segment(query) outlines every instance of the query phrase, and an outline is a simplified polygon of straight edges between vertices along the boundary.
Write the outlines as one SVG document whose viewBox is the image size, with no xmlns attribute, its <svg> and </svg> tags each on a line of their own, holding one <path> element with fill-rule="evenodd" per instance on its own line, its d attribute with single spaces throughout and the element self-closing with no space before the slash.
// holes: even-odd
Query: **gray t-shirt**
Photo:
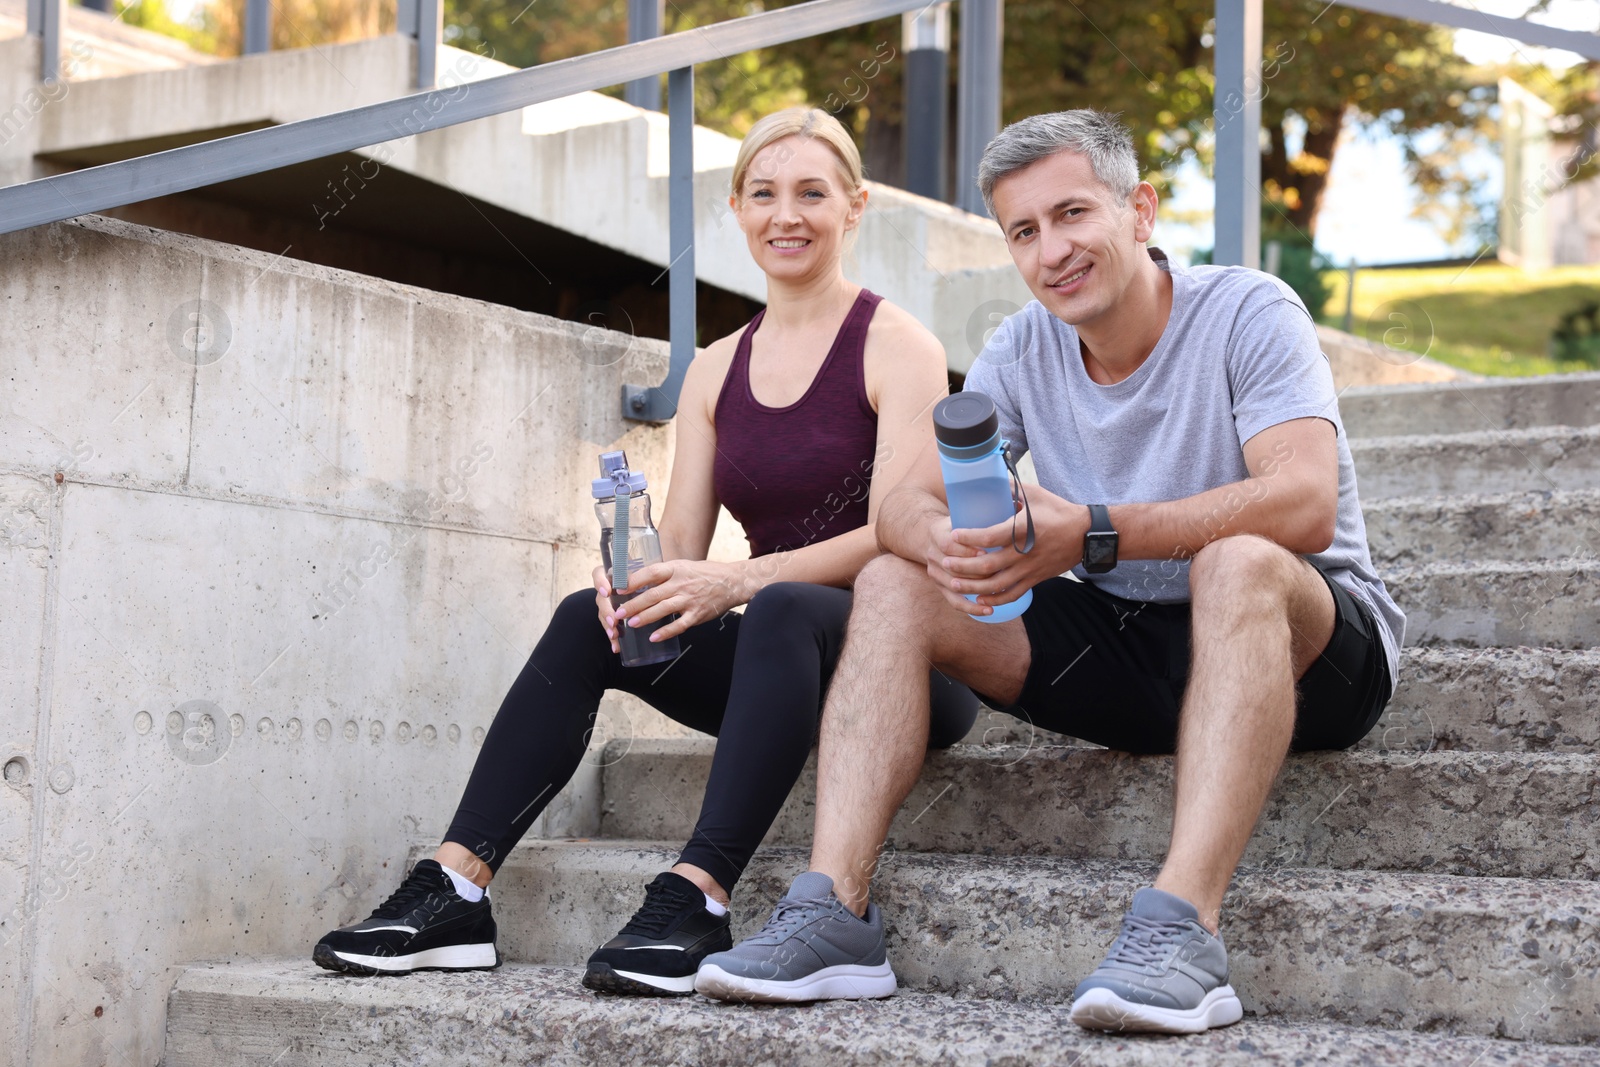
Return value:
<svg viewBox="0 0 1600 1067">
<path fill-rule="evenodd" d="M 1114 504 L 1177 500 L 1249 477 L 1241 446 L 1264 429 L 1296 418 L 1323 417 L 1337 432 L 1339 488 L 1335 537 L 1327 551 L 1306 557 L 1374 610 L 1392 679 L 1398 679 L 1398 649 L 1406 623 L 1372 566 L 1351 454 L 1339 414 L 1331 370 L 1304 305 L 1290 288 L 1271 275 L 1240 267 L 1176 267 L 1157 254 L 1156 261 L 1171 273 L 1174 293 L 1169 321 L 1151 355 L 1130 378 L 1109 386 L 1091 381 L 1082 362 L 1076 330 L 1033 301 L 997 328 L 966 379 L 965 389 L 990 395 L 999 410 L 1002 433 L 1018 458 L 1030 451 L 1041 487 L 1072 502 Z M 1171 603 L 1189 600 L 1187 560 L 1124 560 L 1110 573 L 1090 576 L 1079 566 L 1074 574 L 1113 595 L 1149 602 Z"/>
</svg>

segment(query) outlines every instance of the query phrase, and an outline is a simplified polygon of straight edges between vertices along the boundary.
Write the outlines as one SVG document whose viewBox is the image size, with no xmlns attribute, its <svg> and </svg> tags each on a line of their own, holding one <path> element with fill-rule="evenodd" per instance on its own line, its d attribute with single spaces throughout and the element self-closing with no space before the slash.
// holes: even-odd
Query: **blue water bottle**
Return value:
<svg viewBox="0 0 1600 1067">
<path fill-rule="evenodd" d="M 984 394 L 964 391 L 951 395 L 936 405 L 934 413 L 935 434 L 953 529 L 987 528 L 1017 517 L 1016 502 L 1012 489 L 1014 473 L 1006 443 L 1000 439 L 998 414 L 992 400 Z M 1015 601 L 993 607 L 992 614 L 970 616 L 982 623 L 1000 623 L 1019 617 L 1032 603 L 1031 588 Z M 1028 519 L 1026 542 L 1017 549 L 1025 553 L 1032 548 L 1033 536 L 1031 514 Z M 977 596 L 969 593 L 967 600 L 976 602 Z"/>
</svg>

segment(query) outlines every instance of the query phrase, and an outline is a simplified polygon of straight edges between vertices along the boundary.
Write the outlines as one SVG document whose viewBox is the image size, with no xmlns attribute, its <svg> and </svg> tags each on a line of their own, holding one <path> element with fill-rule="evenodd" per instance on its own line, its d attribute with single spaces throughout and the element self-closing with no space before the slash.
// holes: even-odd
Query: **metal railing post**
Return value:
<svg viewBox="0 0 1600 1067">
<path fill-rule="evenodd" d="M 664 0 L 628 0 L 628 43 L 648 40 L 660 36 L 664 23 Z M 659 77 L 651 77 L 628 82 L 624 88 L 624 97 L 627 102 L 643 109 L 659 111 L 661 107 L 661 95 Z"/>
<path fill-rule="evenodd" d="M 1216 0 L 1214 57 L 1215 205 L 1214 215 L 1215 241 L 1213 263 L 1257 267 L 1260 261 L 1260 123 L 1262 48 L 1262 0 Z"/>
<path fill-rule="evenodd" d="M 442 36 L 442 0 L 417 0 L 417 21 L 415 34 L 417 42 L 417 72 L 416 89 L 427 90 L 436 88 L 438 54 Z"/>
<path fill-rule="evenodd" d="M 27 0 L 27 34 L 41 38 L 41 54 L 39 78 L 42 83 L 59 81 L 61 69 L 61 50 L 65 0 Z"/>
<path fill-rule="evenodd" d="M 985 146 L 999 132 L 1001 117 L 1001 69 L 1003 17 L 1003 0 L 960 0 L 960 42 L 957 115 L 957 148 L 954 199 L 956 206 L 976 214 L 986 214 L 986 209 L 975 183 L 979 163 Z"/>
<path fill-rule="evenodd" d="M 947 198 L 946 132 L 948 120 L 949 11 L 947 3 L 934 3 L 919 11 L 902 15 L 902 49 L 906 55 L 905 80 L 905 188 L 910 192 L 940 200 Z"/>
<path fill-rule="evenodd" d="M 670 362 L 666 379 L 657 387 L 626 385 L 622 386 L 622 413 L 624 418 L 643 421 L 666 421 L 674 416 L 686 371 L 696 352 L 696 287 L 694 234 L 694 79 L 692 66 L 672 70 L 668 76 L 669 153 L 669 312 Z"/>
<path fill-rule="evenodd" d="M 270 0 L 245 0 L 245 14 L 243 51 L 246 55 L 264 53 L 271 50 L 271 38 L 272 16 Z"/>
</svg>

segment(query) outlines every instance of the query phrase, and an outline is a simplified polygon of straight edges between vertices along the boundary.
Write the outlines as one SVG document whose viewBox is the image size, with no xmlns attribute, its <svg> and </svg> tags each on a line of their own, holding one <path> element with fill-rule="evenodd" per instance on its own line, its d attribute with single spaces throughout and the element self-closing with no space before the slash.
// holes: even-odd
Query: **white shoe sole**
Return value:
<svg viewBox="0 0 1600 1067">
<path fill-rule="evenodd" d="M 1073 1002 L 1070 1016 L 1071 1021 L 1087 1029 L 1121 1032 L 1142 1032 L 1190 1034 L 1237 1023 L 1242 1017 L 1242 1006 L 1231 985 L 1223 985 L 1209 992 L 1196 1008 L 1184 1010 L 1138 1004 L 1122 999 L 1106 988 L 1091 989 Z"/>
<path fill-rule="evenodd" d="M 612 973 L 650 987 L 670 992 L 687 993 L 692 992 L 695 987 L 696 975 L 690 975 L 675 977 L 648 974 L 640 972 L 631 972 L 613 968 Z"/>
<path fill-rule="evenodd" d="M 850 999 L 874 999 L 894 995 L 898 984 L 888 960 L 878 966 L 840 965 L 824 968 L 802 978 L 791 981 L 762 980 L 732 975 L 715 965 L 703 965 L 695 976 L 694 989 L 701 994 L 721 1000 L 747 1002 L 772 1002 L 776 1003 Z"/>
<path fill-rule="evenodd" d="M 477 969 L 492 968 L 497 965 L 497 954 L 493 943 L 441 947 L 401 956 L 376 956 L 334 951 L 334 955 L 347 962 L 381 971 L 399 973 L 428 968 L 449 969 Z"/>
</svg>

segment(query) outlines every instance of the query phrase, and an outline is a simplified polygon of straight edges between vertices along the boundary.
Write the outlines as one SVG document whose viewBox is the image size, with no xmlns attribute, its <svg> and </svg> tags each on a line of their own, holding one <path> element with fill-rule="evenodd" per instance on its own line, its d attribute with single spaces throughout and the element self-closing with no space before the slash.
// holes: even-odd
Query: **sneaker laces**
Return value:
<svg viewBox="0 0 1600 1067">
<path fill-rule="evenodd" d="M 435 881 L 432 885 L 424 872 L 419 865 L 390 897 L 373 912 L 371 919 L 398 919 L 406 916 L 421 902 L 431 896 L 441 894 L 441 888 Z"/>
<path fill-rule="evenodd" d="M 1188 935 L 1189 930 L 1186 924 L 1165 920 L 1150 919 L 1126 913 L 1123 919 L 1121 932 L 1111 947 L 1102 966 L 1115 964 L 1141 970 L 1152 968 L 1166 969 L 1169 962 L 1172 946 Z"/>
<path fill-rule="evenodd" d="M 790 937 L 814 918 L 816 909 L 830 910 L 830 901 L 819 899 L 796 899 L 784 898 L 779 900 L 773 912 L 761 930 L 746 942 L 753 944 L 778 944 Z"/>
<path fill-rule="evenodd" d="M 644 903 L 624 927 L 619 935 L 637 934 L 659 938 L 671 921 L 685 911 L 691 902 L 686 892 L 658 878 L 647 885 Z"/>
</svg>

